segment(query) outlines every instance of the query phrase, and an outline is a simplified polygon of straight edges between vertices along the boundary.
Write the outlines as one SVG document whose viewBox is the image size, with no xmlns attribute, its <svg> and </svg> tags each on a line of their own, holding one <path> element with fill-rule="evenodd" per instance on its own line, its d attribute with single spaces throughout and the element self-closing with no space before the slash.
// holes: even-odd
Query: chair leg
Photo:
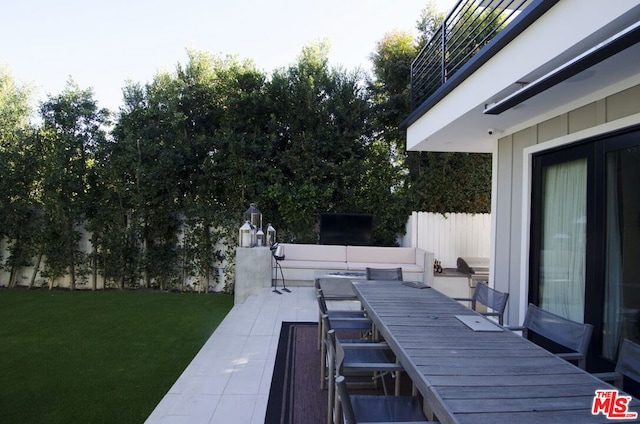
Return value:
<svg viewBox="0 0 640 424">
<path fill-rule="evenodd" d="M 327 384 L 328 386 L 328 393 L 327 397 L 328 401 L 327 416 L 327 424 L 334 424 L 334 412 L 335 406 L 337 402 L 337 391 L 335 387 L 335 368 L 333 364 L 333 360 L 331 358 L 329 361 L 328 380 Z"/>
<path fill-rule="evenodd" d="M 327 377 L 326 372 L 327 363 L 326 352 L 327 354 L 326 347 L 324 340 L 321 346 L 321 362 L 320 366 L 321 370 L 321 383 L 320 388 L 323 390 L 327 388 L 327 380 L 326 382 Z"/>
<path fill-rule="evenodd" d="M 343 424 L 343 418 L 341 402 L 339 395 L 337 390 L 335 390 L 334 411 L 334 423 L 337 424 Z"/>
<path fill-rule="evenodd" d="M 322 337 L 324 329 L 323 328 L 323 323 L 322 314 L 319 310 L 318 323 L 318 345 L 317 347 L 319 351 L 323 342 L 323 337 Z"/>
</svg>

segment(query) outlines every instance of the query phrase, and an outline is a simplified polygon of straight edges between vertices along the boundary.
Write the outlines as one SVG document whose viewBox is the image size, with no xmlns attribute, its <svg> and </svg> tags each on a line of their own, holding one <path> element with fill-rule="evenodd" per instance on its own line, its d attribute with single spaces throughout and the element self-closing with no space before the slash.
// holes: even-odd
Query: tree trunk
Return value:
<svg viewBox="0 0 640 424">
<path fill-rule="evenodd" d="M 32 276 L 30 280 L 29 287 L 30 289 L 33 288 L 41 262 L 42 257 L 42 253 L 39 253 L 36 263 L 34 267 L 34 272 L 33 270 Z"/>
<path fill-rule="evenodd" d="M 97 290 L 97 279 L 98 275 L 97 266 L 98 264 L 97 253 L 94 245 L 93 249 L 92 268 L 92 290 L 95 291 Z"/>
<path fill-rule="evenodd" d="M 10 275 L 9 279 L 8 288 L 13 288 L 16 286 L 17 272 L 17 268 L 14 263 L 14 265 L 11 266 Z"/>
<path fill-rule="evenodd" d="M 70 290 L 73 291 L 76 289 L 75 269 L 74 258 L 72 254 L 71 258 L 71 262 L 69 266 L 70 270 Z"/>
<path fill-rule="evenodd" d="M 211 277 L 211 258 L 206 254 L 205 263 L 205 288 L 204 292 L 209 294 L 209 289 Z M 203 224 L 204 238 L 204 242 L 208 252 L 211 252 L 212 248 L 211 247 L 211 229 L 209 224 L 205 221 Z"/>
<path fill-rule="evenodd" d="M 68 219 L 68 237 L 70 237 L 69 247 L 69 261 L 70 283 L 70 290 L 72 291 L 76 289 L 75 263 L 75 249 L 73 243 L 73 223 L 71 219 Z"/>
</svg>

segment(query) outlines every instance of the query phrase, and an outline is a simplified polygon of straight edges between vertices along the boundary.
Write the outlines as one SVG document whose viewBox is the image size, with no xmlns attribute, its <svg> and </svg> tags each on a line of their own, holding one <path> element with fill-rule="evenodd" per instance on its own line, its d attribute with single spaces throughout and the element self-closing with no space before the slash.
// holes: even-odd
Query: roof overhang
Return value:
<svg viewBox="0 0 640 424">
<path fill-rule="evenodd" d="M 563 0 L 537 19 L 498 52 L 494 52 L 477 70 L 460 82 L 444 96 L 418 116 L 413 116 L 407 127 L 407 150 L 423 151 L 493 152 L 496 139 L 545 116 L 553 116 L 563 109 L 590 102 L 594 95 L 640 74 L 640 6 L 637 0 L 622 0 L 614 2 Z"/>
</svg>

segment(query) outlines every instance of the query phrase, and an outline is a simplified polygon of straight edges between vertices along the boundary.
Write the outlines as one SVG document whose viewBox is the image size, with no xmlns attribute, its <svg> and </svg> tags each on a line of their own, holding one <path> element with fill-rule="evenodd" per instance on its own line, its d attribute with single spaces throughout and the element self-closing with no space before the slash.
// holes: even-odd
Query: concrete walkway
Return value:
<svg viewBox="0 0 640 424">
<path fill-rule="evenodd" d="M 233 423 L 262 424 L 264 421 L 281 325 L 285 321 L 318 321 L 318 308 L 313 287 L 291 287 L 291 293 L 277 294 L 266 288 L 258 295 L 250 296 L 243 304 L 235 305 L 190 364 L 146 420 L 147 424 L 226 424 Z"/>
</svg>

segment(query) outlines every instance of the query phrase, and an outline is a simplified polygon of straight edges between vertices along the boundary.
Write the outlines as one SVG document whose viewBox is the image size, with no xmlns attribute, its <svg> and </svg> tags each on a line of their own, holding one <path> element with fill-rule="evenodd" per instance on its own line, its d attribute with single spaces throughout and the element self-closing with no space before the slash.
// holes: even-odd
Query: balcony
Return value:
<svg viewBox="0 0 640 424">
<path fill-rule="evenodd" d="M 444 84 L 454 87 L 453 81 L 460 82 L 498 51 L 501 43 L 489 44 L 501 31 L 517 21 L 522 12 L 531 5 L 539 5 L 542 1 L 524 0 L 459 0 L 430 40 L 423 48 L 413 62 L 411 68 L 411 112 L 415 111 L 428 101 L 446 93 Z M 476 60 L 481 56 L 483 60 Z"/>
<path fill-rule="evenodd" d="M 570 110 L 575 102 L 583 102 L 602 90 L 612 93 L 621 90 L 614 87 L 619 81 L 631 81 L 638 68 L 630 65 L 638 62 L 640 4 L 635 0 L 615 1 L 615 7 L 604 6 L 596 0 L 585 3 L 579 0 L 537 0 L 514 2 L 500 1 L 487 2 L 460 0 L 431 40 L 414 61 L 412 72 L 412 110 L 399 127 L 407 130 L 407 150 L 492 153 L 498 138 L 534 119 L 543 119 L 552 110 Z M 504 7 L 509 5 L 518 6 L 518 10 Z"/>
</svg>

